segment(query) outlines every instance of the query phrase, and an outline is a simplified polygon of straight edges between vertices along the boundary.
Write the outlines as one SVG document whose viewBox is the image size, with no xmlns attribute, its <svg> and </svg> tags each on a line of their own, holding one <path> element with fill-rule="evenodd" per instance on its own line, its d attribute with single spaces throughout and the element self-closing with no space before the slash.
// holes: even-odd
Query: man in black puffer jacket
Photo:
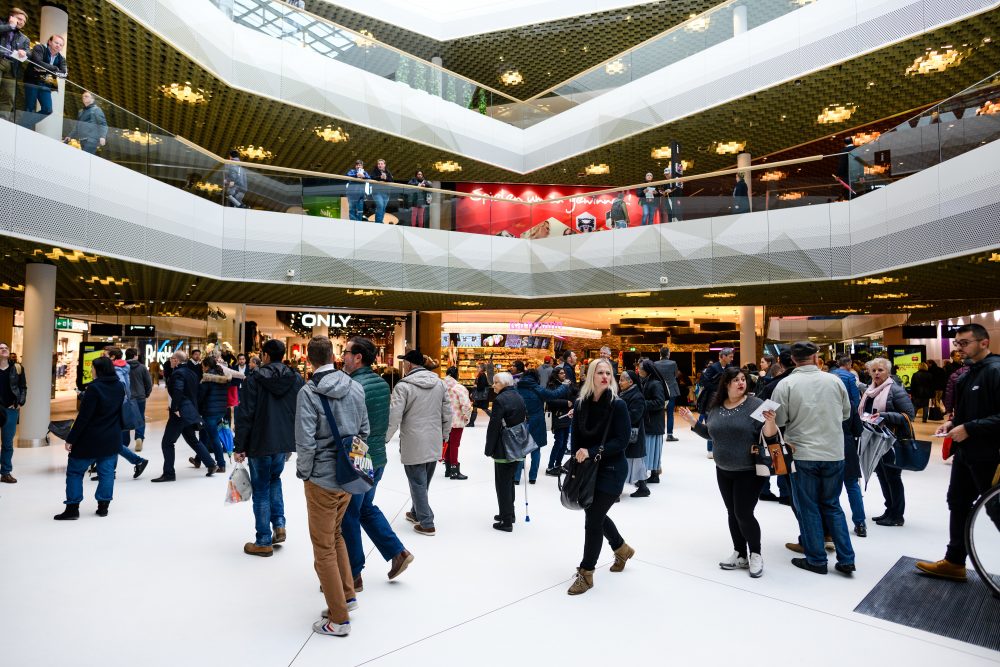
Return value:
<svg viewBox="0 0 1000 667">
<path fill-rule="evenodd" d="M 965 539 L 966 522 L 976 501 L 997 482 L 1000 475 L 1000 355 L 990 353 L 989 332 L 979 324 L 968 324 L 957 330 L 954 344 L 963 350 L 969 370 L 957 383 L 954 416 L 937 430 L 936 434 L 951 437 L 956 451 L 947 497 L 950 513 L 950 539 L 944 559 L 936 562 L 917 562 L 916 567 L 924 573 L 946 579 L 965 581 L 967 551 Z M 1000 506 L 987 507 L 987 514 L 1000 530 Z"/>
<path fill-rule="evenodd" d="M 262 365 L 257 372 L 248 375 L 243 386 L 243 398 L 235 413 L 235 460 L 241 463 L 248 458 L 253 492 L 253 507 L 256 525 L 256 539 L 244 545 L 244 552 L 251 555 L 270 556 L 273 552 L 272 544 L 284 542 L 286 537 L 283 501 L 280 477 L 288 454 L 295 452 L 295 419 L 297 395 L 304 383 L 302 377 L 283 363 L 285 345 L 276 338 L 265 342 L 262 348 Z"/>
</svg>

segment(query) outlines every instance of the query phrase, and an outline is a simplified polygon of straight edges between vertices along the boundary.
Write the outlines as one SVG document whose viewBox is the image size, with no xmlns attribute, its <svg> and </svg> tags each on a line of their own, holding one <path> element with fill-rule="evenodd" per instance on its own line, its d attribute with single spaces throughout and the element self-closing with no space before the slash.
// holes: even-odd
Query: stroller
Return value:
<svg viewBox="0 0 1000 667">
<path fill-rule="evenodd" d="M 68 420 L 51 421 L 48 426 L 48 432 L 45 436 L 45 440 L 47 445 L 51 444 L 49 433 L 65 441 L 70 432 L 75 420 L 70 419 Z"/>
</svg>

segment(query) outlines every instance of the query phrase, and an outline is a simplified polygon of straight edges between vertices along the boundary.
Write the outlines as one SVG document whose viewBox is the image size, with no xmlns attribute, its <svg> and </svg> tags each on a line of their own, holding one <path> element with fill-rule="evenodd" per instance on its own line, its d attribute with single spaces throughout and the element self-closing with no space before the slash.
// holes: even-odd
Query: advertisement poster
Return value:
<svg viewBox="0 0 1000 667">
<path fill-rule="evenodd" d="M 910 379 L 919 369 L 919 365 L 925 361 L 926 357 L 926 346 L 921 345 L 909 346 L 894 346 L 890 345 L 888 349 L 890 362 L 896 367 L 896 372 L 905 388 L 909 389 L 910 385 Z"/>
<path fill-rule="evenodd" d="M 81 342 L 78 356 L 80 364 L 77 375 L 78 379 L 77 386 L 81 389 L 93 381 L 93 374 L 92 363 L 94 359 L 103 355 L 104 348 L 109 344 L 104 342 Z"/>
<path fill-rule="evenodd" d="M 597 185 L 588 187 L 553 185 L 455 183 L 459 192 L 495 197 L 506 201 L 497 201 L 475 197 L 461 197 L 456 203 L 456 231 L 535 239 L 611 229 L 609 214 L 615 198 L 615 192 L 594 197 L 577 196 L 602 188 Z M 625 198 L 628 226 L 637 226 L 641 219 L 641 209 L 634 192 L 629 191 Z M 565 200 L 549 201 L 560 197 L 572 197 Z"/>
<path fill-rule="evenodd" d="M 328 179 L 307 179 L 302 181 L 302 201 L 304 210 L 308 215 L 321 217 L 336 218 L 341 218 L 341 198 L 345 193 L 344 183 Z"/>
</svg>

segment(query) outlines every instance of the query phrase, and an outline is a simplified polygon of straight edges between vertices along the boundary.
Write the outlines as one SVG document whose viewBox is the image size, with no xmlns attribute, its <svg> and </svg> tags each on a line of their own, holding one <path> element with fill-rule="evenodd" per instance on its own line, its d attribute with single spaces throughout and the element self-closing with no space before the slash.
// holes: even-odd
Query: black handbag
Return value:
<svg viewBox="0 0 1000 667">
<path fill-rule="evenodd" d="M 524 459 L 526 456 L 539 449 L 539 447 L 532 437 L 528 428 L 528 421 L 527 416 L 523 422 L 512 427 L 507 427 L 504 419 L 504 427 L 501 432 L 501 440 L 505 454 L 504 458 L 511 461 Z"/>
<path fill-rule="evenodd" d="M 560 474 L 557 481 L 560 492 L 560 502 L 565 508 L 576 511 L 588 509 L 593 502 L 596 489 L 596 484 L 598 471 L 608 433 L 612 419 L 608 418 L 596 457 L 585 459 L 581 464 L 572 454 L 564 469 L 560 468 Z M 562 475 L 567 475 L 564 482 Z"/>
<path fill-rule="evenodd" d="M 916 439 L 912 423 L 907 414 L 901 412 L 909 428 L 909 437 L 898 437 L 884 462 L 886 466 L 902 470 L 915 471 L 923 471 L 929 463 L 932 448 L 930 442 Z"/>
</svg>

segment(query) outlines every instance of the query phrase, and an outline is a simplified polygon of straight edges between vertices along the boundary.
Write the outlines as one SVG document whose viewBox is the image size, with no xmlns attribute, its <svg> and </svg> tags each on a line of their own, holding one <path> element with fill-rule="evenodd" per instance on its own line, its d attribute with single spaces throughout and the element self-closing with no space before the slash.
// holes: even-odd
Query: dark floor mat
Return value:
<svg viewBox="0 0 1000 667">
<path fill-rule="evenodd" d="M 915 566 L 917 559 L 902 556 L 853 611 L 957 640 L 1000 651 L 1000 599 L 993 597 L 990 590 L 970 566 L 966 584 L 933 578 L 919 573 Z"/>
</svg>

